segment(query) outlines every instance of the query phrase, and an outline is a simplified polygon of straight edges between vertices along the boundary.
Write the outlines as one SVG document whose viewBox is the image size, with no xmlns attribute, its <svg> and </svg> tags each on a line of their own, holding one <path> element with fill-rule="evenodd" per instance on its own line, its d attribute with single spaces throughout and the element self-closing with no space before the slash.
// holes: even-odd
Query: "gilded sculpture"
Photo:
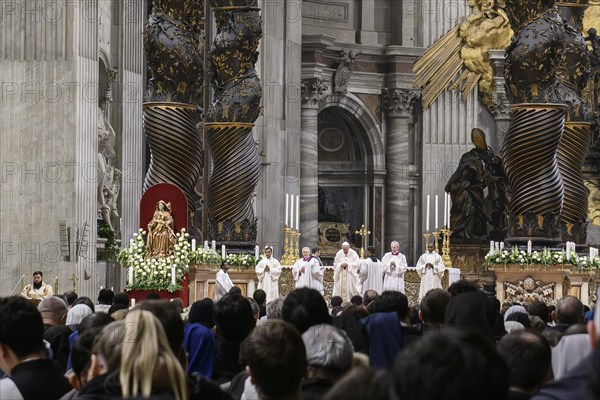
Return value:
<svg viewBox="0 0 600 400">
<path fill-rule="evenodd" d="M 157 204 L 152 219 L 148 225 L 148 231 L 146 247 L 146 256 L 160 258 L 170 256 L 173 252 L 173 248 L 177 240 L 174 229 L 174 220 L 171 214 L 171 204 L 161 200 Z"/>
</svg>

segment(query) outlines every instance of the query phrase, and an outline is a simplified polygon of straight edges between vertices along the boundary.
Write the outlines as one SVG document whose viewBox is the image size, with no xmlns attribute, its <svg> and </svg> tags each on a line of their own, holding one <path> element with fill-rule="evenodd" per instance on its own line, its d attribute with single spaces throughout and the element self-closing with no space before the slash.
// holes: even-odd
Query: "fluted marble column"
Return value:
<svg viewBox="0 0 600 400">
<path fill-rule="evenodd" d="M 412 253 L 412 233 L 414 229 L 414 220 L 412 211 L 410 207 L 408 172 L 410 168 L 410 130 L 413 116 L 414 106 L 420 95 L 419 91 L 408 89 L 383 89 L 383 100 L 388 122 L 386 142 L 386 165 L 385 208 L 385 242 L 384 249 L 388 248 L 391 241 L 396 240 L 400 242 L 401 251 Z"/>
<path fill-rule="evenodd" d="M 300 219 L 301 245 L 312 247 L 318 244 L 318 116 L 319 102 L 329 86 L 326 82 L 318 78 L 304 78 L 301 84 L 302 107 L 301 112 L 301 163 L 300 168 L 301 172 L 300 191 Z"/>
</svg>

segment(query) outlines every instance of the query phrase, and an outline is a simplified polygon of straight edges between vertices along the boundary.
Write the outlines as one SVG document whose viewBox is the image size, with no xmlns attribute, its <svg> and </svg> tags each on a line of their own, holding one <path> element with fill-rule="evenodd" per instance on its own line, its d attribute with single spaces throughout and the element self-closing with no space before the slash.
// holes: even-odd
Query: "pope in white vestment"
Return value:
<svg viewBox="0 0 600 400">
<path fill-rule="evenodd" d="M 266 293 L 266 302 L 269 302 L 279 297 L 279 279 L 282 269 L 279 261 L 272 256 L 273 250 L 269 245 L 265 249 L 265 257 L 256 265 L 255 269 L 258 279 L 258 289 L 263 289 Z"/>
<path fill-rule="evenodd" d="M 310 248 L 306 247 L 302 249 L 303 257 L 297 260 L 292 269 L 293 276 L 296 282 L 295 288 L 308 287 L 316 290 L 323 294 L 323 283 L 324 267 L 320 265 L 316 258 L 311 258 L 311 253 Z"/>
<path fill-rule="evenodd" d="M 224 296 L 225 296 L 234 285 L 230 277 L 227 272 L 229 268 L 229 264 L 222 264 L 221 269 L 217 272 L 216 277 L 215 286 L 214 301 L 216 302 L 220 300 Z"/>
<path fill-rule="evenodd" d="M 364 293 L 368 290 L 373 290 L 380 294 L 383 292 L 384 267 L 380 260 L 375 257 L 375 248 L 370 246 L 366 249 L 369 255 L 361 264 L 359 268 L 359 277 L 361 286 L 360 293 Z"/>
<path fill-rule="evenodd" d="M 416 269 L 421 279 L 419 298 L 419 302 L 423 298 L 428 291 L 435 288 L 442 288 L 441 279 L 444 275 L 445 267 L 441 256 L 434 251 L 434 243 L 428 243 L 428 251 L 422 255 L 417 262 Z"/>
<path fill-rule="evenodd" d="M 343 301 L 349 301 L 354 296 L 360 294 L 359 279 L 358 271 L 360 259 L 356 251 L 351 249 L 348 242 L 344 242 L 342 245 L 342 249 L 338 251 L 334 259 L 334 282 L 333 295 L 342 297 Z"/>
<path fill-rule="evenodd" d="M 404 275 L 408 268 L 405 256 L 399 252 L 399 242 L 395 241 L 391 243 L 391 249 L 392 251 L 385 254 L 381 261 L 384 266 L 384 274 L 383 291 L 392 290 L 404 293 L 405 289 L 404 280 Z"/>
</svg>

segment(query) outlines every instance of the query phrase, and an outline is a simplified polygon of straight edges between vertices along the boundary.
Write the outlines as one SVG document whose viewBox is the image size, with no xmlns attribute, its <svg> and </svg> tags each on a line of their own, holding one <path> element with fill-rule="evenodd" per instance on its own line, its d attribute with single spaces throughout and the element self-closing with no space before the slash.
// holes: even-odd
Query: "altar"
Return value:
<svg viewBox="0 0 600 400">
<path fill-rule="evenodd" d="M 215 282 L 215 278 L 219 268 L 209 265 L 190 265 L 189 276 L 189 304 L 207 297 L 214 298 Z M 244 296 L 252 296 L 258 285 L 258 281 L 254 269 L 238 269 L 232 268 L 228 272 L 233 283 L 240 288 Z M 405 293 L 408 298 L 409 305 L 413 305 L 418 304 L 418 299 L 420 284 L 420 279 L 415 267 L 409 267 L 405 275 Z M 279 292 L 282 297 L 294 290 L 295 284 L 292 272 L 292 266 L 282 266 L 282 272 L 279 281 Z M 333 291 L 333 266 L 325 266 L 325 272 L 323 280 L 324 292 L 324 297 L 327 302 L 331 299 Z M 446 289 L 454 282 L 460 279 L 460 269 L 456 268 L 447 268 L 442 281 L 442 286 Z"/>
</svg>

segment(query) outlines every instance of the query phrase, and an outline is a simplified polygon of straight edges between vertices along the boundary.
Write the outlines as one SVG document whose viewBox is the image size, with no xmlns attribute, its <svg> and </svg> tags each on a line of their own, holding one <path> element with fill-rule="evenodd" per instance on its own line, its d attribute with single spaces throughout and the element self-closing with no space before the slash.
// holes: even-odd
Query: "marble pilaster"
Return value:
<svg viewBox="0 0 600 400">
<path fill-rule="evenodd" d="M 324 93 L 328 90 L 329 84 L 318 78 L 304 78 L 301 84 L 302 107 L 301 112 L 301 158 L 300 169 L 301 173 L 300 188 L 300 222 L 301 242 L 302 246 L 314 247 L 318 242 L 318 117 L 319 103 Z"/>
<path fill-rule="evenodd" d="M 412 245 L 412 233 L 414 229 L 414 219 L 410 204 L 410 184 L 409 180 L 410 160 L 410 135 L 413 118 L 414 106 L 420 95 L 418 91 L 410 89 L 383 89 L 383 100 L 388 122 L 387 132 L 386 161 L 385 212 L 385 231 L 384 248 L 387 249 L 391 241 L 396 240 L 400 242 L 401 250 L 409 256 L 413 252 Z"/>
</svg>

